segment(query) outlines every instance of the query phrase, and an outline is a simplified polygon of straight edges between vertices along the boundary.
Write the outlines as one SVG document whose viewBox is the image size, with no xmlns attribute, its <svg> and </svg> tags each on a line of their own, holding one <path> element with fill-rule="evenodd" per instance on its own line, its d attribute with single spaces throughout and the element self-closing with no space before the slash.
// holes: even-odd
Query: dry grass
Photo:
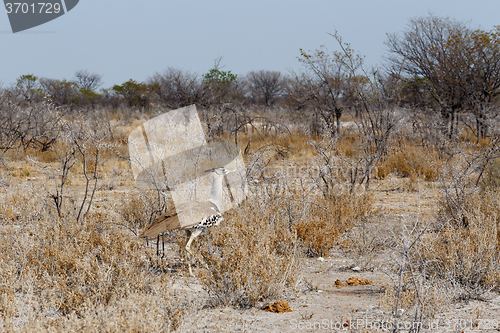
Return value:
<svg viewBox="0 0 500 333">
<path fill-rule="evenodd" d="M 425 238 L 422 249 L 422 255 L 424 259 L 430 262 L 427 269 L 429 273 L 453 282 L 464 288 L 466 293 L 476 296 L 487 290 L 500 287 L 500 266 L 499 262 L 500 238 L 500 197 L 497 192 L 483 191 L 469 196 L 465 207 L 462 225 L 458 226 L 452 214 L 448 212 L 449 206 L 442 203 L 443 207 L 440 219 L 449 218 L 441 222 L 442 226 L 433 237 Z"/>
<path fill-rule="evenodd" d="M 53 196 L 61 179 L 61 156 L 72 147 L 69 142 L 56 142 L 53 150 L 43 152 L 26 150 L 10 151 L 4 156 L 11 159 L 2 171 L 2 202 L 0 210 L 0 249 L 2 256 L 0 263 L 0 328 L 7 331 L 111 331 L 174 331 L 182 322 L 183 314 L 188 306 L 172 301 L 170 276 L 158 265 L 155 253 L 151 250 L 129 230 L 138 221 L 126 221 L 129 225 L 116 218 L 112 211 L 113 205 L 99 209 L 92 208 L 87 216 L 77 221 L 76 215 L 81 204 L 85 185 L 82 160 L 76 160 L 73 168 L 69 169 L 63 195 L 59 192 L 59 198 L 64 198 L 60 216 L 56 213 Z M 112 152 L 102 150 L 108 159 L 106 168 L 101 162 L 98 166 L 98 175 L 115 174 L 118 163 Z M 107 200 L 107 192 L 114 188 L 101 185 L 94 196 Z M 92 173 L 94 167 L 87 163 L 87 174 Z M 23 156 L 30 156 L 33 163 L 25 161 Z"/>
<path fill-rule="evenodd" d="M 169 295 L 170 291 L 166 285 L 160 288 L 154 286 L 150 294 L 130 294 L 127 298 L 108 306 L 100 305 L 94 308 L 86 308 L 78 315 L 74 313 L 63 317 L 49 317 L 48 319 L 37 318 L 23 326 L 23 331 L 30 332 L 118 332 L 168 332 L 178 330 L 182 324 L 184 312 L 177 310 L 172 311 L 173 305 L 176 301 Z M 13 331 L 16 326 L 6 322 L 3 328 L 7 331 Z"/>
<path fill-rule="evenodd" d="M 348 135 L 344 135 L 337 141 L 335 146 L 342 155 L 348 157 L 354 157 L 358 155 L 359 154 L 358 149 L 359 144 L 360 146 L 359 137 L 356 136 L 354 132 L 353 132 Z"/>
<path fill-rule="evenodd" d="M 129 229 L 135 232 L 137 235 L 151 222 L 158 212 L 166 206 L 163 196 L 159 196 L 157 191 L 149 190 L 144 190 L 134 189 L 122 197 L 121 204 L 118 210 L 120 218 L 120 222 Z"/>
<path fill-rule="evenodd" d="M 433 232 L 422 232 L 414 229 L 415 233 L 411 238 L 404 240 L 403 236 L 394 252 L 395 259 L 391 264 L 392 270 L 396 273 L 397 281 L 393 288 L 388 289 L 382 300 L 393 312 L 395 316 L 404 321 L 421 321 L 430 319 L 457 301 L 467 301 L 471 299 L 484 300 L 484 295 L 490 291 L 498 291 L 500 284 L 500 271 L 497 232 L 498 220 L 483 213 L 478 208 L 476 217 L 469 216 L 467 228 L 457 228 L 446 222 L 443 227 Z M 498 211 L 498 196 L 496 209 Z"/>
<path fill-rule="evenodd" d="M 400 177 L 410 178 L 413 177 L 420 177 L 429 181 L 434 181 L 438 179 L 439 175 L 439 165 L 437 153 L 427 148 L 406 144 L 399 150 L 394 151 L 388 155 L 377 169 L 377 175 L 379 179 L 385 179 L 388 174 L 392 173 Z"/>
<path fill-rule="evenodd" d="M 243 133 L 238 136 L 238 144 L 242 151 L 247 155 L 263 149 L 273 149 L 275 152 L 275 159 L 285 158 L 291 161 L 302 161 L 305 159 L 311 158 L 316 155 L 313 147 L 308 143 L 312 141 L 320 141 L 321 138 L 308 136 L 302 133 L 297 133 L 286 133 L 275 135 L 266 135 L 247 133 Z M 233 141 L 235 137 L 229 137 L 225 136 L 224 141 Z"/>
<path fill-rule="evenodd" d="M 420 320 L 431 318 L 454 302 L 472 299 L 482 299 L 489 291 L 499 291 L 500 281 L 499 251 L 500 247 L 500 198 L 496 185 L 498 181 L 495 162 L 490 165 L 479 187 L 475 186 L 478 174 L 472 165 L 477 162 L 476 155 L 466 153 L 464 158 L 457 156 L 445 162 L 447 167 L 440 170 L 441 184 L 441 196 L 437 206 L 437 218 L 429 221 L 419 219 L 403 225 L 403 230 L 400 235 L 396 235 L 395 242 L 391 252 L 393 259 L 391 263 L 392 270 L 396 274 L 397 282 L 393 288 L 387 290 L 384 300 L 388 302 L 396 317 L 401 316 L 400 320 Z M 467 149 L 474 152 L 474 146 L 467 145 Z"/>
<path fill-rule="evenodd" d="M 252 205 L 249 201 L 230 213 L 226 213 L 226 222 L 208 231 L 206 235 L 199 238 L 197 249 L 201 254 L 208 267 L 201 270 L 198 276 L 202 285 L 209 293 L 212 305 L 231 305 L 241 307 L 250 307 L 261 301 L 281 295 L 286 287 L 291 287 L 297 279 L 298 270 L 300 266 L 300 253 L 294 229 L 289 222 L 287 214 L 288 202 L 284 201 L 277 201 L 271 206 Z"/>
<path fill-rule="evenodd" d="M 132 311 L 136 300 L 147 302 L 147 298 L 156 294 L 157 290 L 168 286 L 168 276 L 155 272 L 154 254 L 144 246 L 143 242 L 120 229 L 109 227 L 104 224 L 105 217 L 98 214 L 91 215 L 82 224 L 73 222 L 63 222 L 56 219 L 52 215 L 33 221 L 26 221 L 22 228 L 11 229 L 9 233 L 3 236 L 0 246 L 3 256 L 0 266 L 0 314 L 6 327 L 38 327 L 37 325 L 52 327 L 65 326 L 71 316 L 85 326 L 99 319 L 95 310 L 99 309 L 117 319 L 109 328 L 123 326 L 131 319 L 113 311 Z M 163 302 L 170 307 L 171 316 L 164 318 L 166 327 L 173 327 L 179 323 L 181 311 L 170 304 L 168 300 L 169 296 L 165 293 Z M 101 323 L 104 328 L 109 324 Z M 49 317 L 55 317 L 54 323 Z"/>
<path fill-rule="evenodd" d="M 328 197 L 318 197 L 315 202 L 311 205 L 307 216 L 296 223 L 297 233 L 298 236 L 309 255 L 318 256 L 326 256 L 332 248 L 339 244 L 339 239 L 345 232 L 349 230 L 358 222 L 370 216 L 372 212 L 372 203 L 370 197 L 365 194 L 360 195 L 348 194 L 332 195 Z"/>
</svg>

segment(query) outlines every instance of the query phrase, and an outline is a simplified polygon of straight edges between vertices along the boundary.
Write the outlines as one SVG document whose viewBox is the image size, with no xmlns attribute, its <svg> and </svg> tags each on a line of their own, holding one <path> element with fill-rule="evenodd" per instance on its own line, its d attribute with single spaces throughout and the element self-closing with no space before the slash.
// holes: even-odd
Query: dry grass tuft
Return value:
<svg viewBox="0 0 500 333">
<path fill-rule="evenodd" d="M 370 216 L 372 212 L 372 202 L 369 195 L 363 194 L 362 195 L 348 194 L 332 195 L 328 197 L 318 197 L 315 202 L 311 205 L 307 217 L 302 219 L 296 223 L 297 233 L 298 237 L 307 251 L 309 255 L 318 256 L 325 256 L 332 248 L 338 244 L 340 236 L 353 227 L 355 223 L 364 219 Z"/>
<path fill-rule="evenodd" d="M 443 204 L 440 216 L 442 220 L 442 226 L 435 237 L 429 237 L 423 242 L 422 253 L 423 259 L 432 260 L 428 265 L 427 269 L 429 273 L 458 284 L 474 297 L 485 291 L 494 288 L 500 288 L 500 266 L 499 262 L 500 238 L 500 196 L 497 192 L 483 191 L 469 195 L 463 211 L 463 218 L 460 225 L 454 220 L 455 215 L 448 211 L 450 206 Z"/>
<path fill-rule="evenodd" d="M 497 159 L 490 162 L 485 171 L 481 180 L 480 185 L 483 190 L 498 191 L 500 188 L 500 159 Z"/>
<path fill-rule="evenodd" d="M 137 230 L 138 233 L 149 224 L 152 218 L 156 216 L 155 212 L 159 210 L 163 204 L 163 198 L 159 198 L 157 191 L 138 191 L 136 190 L 124 197 L 118 211 L 121 218 L 122 223 L 132 230 Z"/>
<path fill-rule="evenodd" d="M 358 147 L 360 143 L 359 138 L 352 134 L 348 135 L 346 135 L 339 138 L 335 145 L 341 155 L 347 157 L 354 157 L 358 155 L 359 153 L 359 149 Z"/>
<path fill-rule="evenodd" d="M 253 205 L 247 202 L 230 214 L 226 214 L 226 220 L 220 225 L 208 231 L 206 235 L 200 238 L 198 248 L 207 264 L 208 269 L 202 269 L 198 276 L 202 285 L 209 293 L 212 305 L 231 305 L 241 307 L 250 307 L 261 301 L 281 294 L 286 286 L 291 286 L 294 282 L 298 273 L 299 259 L 298 242 L 286 215 L 287 202 L 275 202 L 272 207 Z"/>
<path fill-rule="evenodd" d="M 165 287 L 159 288 L 153 286 L 151 294 L 132 293 L 127 298 L 108 306 L 101 304 L 96 307 L 87 307 L 78 314 L 74 313 L 66 316 L 60 316 L 52 312 L 47 313 L 47 318 L 40 316 L 23 325 L 23 331 L 30 332 L 124 332 L 168 332 L 177 331 L 183 322 L 184 310 L 173 310 L 175 300 L 169 296 L 169 289 Z M 20 326 L 18 323 L 6 321 L 3 327 L 6 331 L 13 331 Z"/>
<path fill-rule="evenodd" d="M 398 150 L 389 155 L 377 169 L 377 175 L 379 179 L 385 179 L 388 174 L 393 173 L 398 176 L 406 178 L 415 177 L 421 177 L 429 181 L 433 181 L 437 180 L 439 175 L 437 161 L 437 153 L 432 152 L 425 148 L 407 144 L 400 150 Z"/>
</svg>

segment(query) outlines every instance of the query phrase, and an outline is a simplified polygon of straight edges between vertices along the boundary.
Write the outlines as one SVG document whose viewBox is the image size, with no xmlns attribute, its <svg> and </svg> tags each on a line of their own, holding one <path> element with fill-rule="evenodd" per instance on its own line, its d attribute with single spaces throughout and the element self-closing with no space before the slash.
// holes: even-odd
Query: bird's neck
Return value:
<svg viewBox="0 0 500 333">
<path fill-rule="evenodd" d="M 218 175 L 214 173 L 211 191 L 211 196 L 210 201 L 217 206 L 217 207 L 219 211 L 221 210 L 222 200 L 222 185 L 223 177 L 225 176 L 219 175 Z"/>
</svg>

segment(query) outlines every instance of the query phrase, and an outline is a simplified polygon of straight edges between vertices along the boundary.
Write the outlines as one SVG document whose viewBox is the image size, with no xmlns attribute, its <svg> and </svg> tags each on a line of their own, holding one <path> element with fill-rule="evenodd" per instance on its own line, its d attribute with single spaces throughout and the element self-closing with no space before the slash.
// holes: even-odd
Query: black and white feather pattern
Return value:
<svg viewBox="0 0 500 333">
<path fill-rule="evenodd" d="M 181 204 L 156 218 L 143 232 L 140 236 L 145 237 L 154 237 L 163 232 L 178 229 L 199 230 L 203 231 L 223 221 L 223 218 L 217 206 L 209 201 L 204 202 L 189 202 Z M 182 215 L 182 219 L 178 217 Z"/>
<path fill-rule="evenodd" d="M 191 227 L 187 227 L 186 229 L 190 228 L 195 229 L 200 229 L 204 231 L 205 230 L 215 225 L 217 225 L 222 221 L 224 220 L 220 213 L 218 214 L 212 215 L 202 220 L 202 222 L 198 224 L 196 224 Z"/>
</svg>

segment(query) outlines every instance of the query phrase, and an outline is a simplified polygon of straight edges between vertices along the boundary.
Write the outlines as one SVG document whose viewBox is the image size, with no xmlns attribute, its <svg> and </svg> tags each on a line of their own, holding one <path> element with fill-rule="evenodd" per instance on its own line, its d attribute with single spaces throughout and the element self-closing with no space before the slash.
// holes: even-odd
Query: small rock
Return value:
<svg viewBox="0 0 500 333">
<path fill-rule="evenodd" d="M 361 270 L 362 269 L 358 266 L 356 266 L 352 268 L 352 271 L 356 271 L 357 272 Z"/>
<path fill-rule="evenodd" d="M 326 260 L 322 257 L 318 257 L 318 259 L 316 260 L 323 262 Z"/>
</svg>

